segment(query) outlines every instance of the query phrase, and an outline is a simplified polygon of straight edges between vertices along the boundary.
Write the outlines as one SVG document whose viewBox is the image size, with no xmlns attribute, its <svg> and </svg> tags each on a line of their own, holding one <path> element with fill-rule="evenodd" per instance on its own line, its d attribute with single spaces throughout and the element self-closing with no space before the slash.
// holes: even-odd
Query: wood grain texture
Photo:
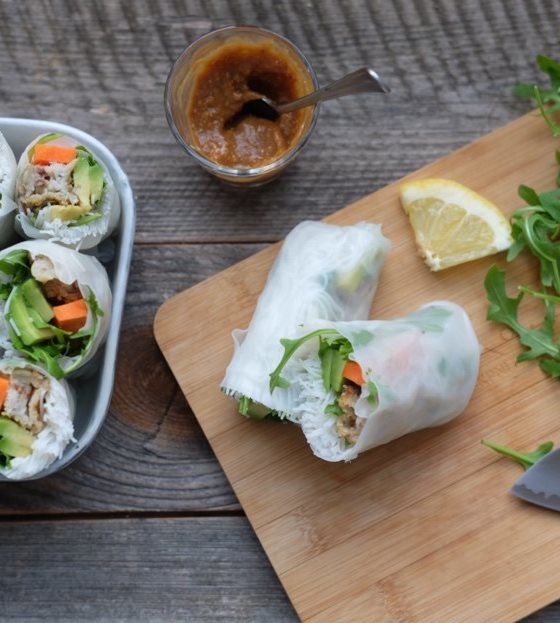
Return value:
<svg viewBox="0 0 560 623">
<path fill-rule="evenodd" d="M 535 53 L 556 51 L 559 18 L 553 2 L 462 0 L 442 2 L 401 0 L 379 2 L 355 0 L 302 2 L 298 0 L 199 3 L 194 1 L 142 0 L 133 3 L 107 0 L 91 4 L 74 1 L 4 0 L 0 4 L 0 57 L 10 70 L 3 71 L 0 86 L 3 114 L 54 119 L 76 125 L 109 144 L 131 176 L 138 201 L 137 241 L 252 241 L 279 240 L 303 218 L 321 218 L 518 116 L 527 106 L 510 95 L 515 81 L 535 78 Z M 286 35 L 302 48 L 316 69 L 322 84 L 368 62 L 376 68 L 392 88 L 392 95 L 351 97 L 324 104 L 315 133 L 300 159 L 277 183 L 257 191 L 233 193 L 206 175 L 182 152 L 166 126 L 162 101 L 164 84 L 172 61 L 190 41 L 210 29 L 232 23 L 256 23 Z"/>
<path fill-rule="evenodd" d="M 241 517 L 196 519 L 172 518 L 97 521 L 85 520 L 58 522 L 2 522 L 3 541 L 2 554 L 8 562 L 0 578 L 2 620 L 21 623 L 65 621 L 73 622 L 198 621 L 212 623 L 219 621 L 246 622 L 249 611 L 251 621 L 269 623 L 273 612 L 274 621 L 292 623 L 296 618 L 269 566 L 252 531 Z"/>
<path fill-rule="evenodd" d="M 234 406 L 217 389 L 232 351 L 230 331 L 247 325 L 278 247 L 271 247 L 165 302 L 156 315 L 155 334 L 158 342 L 300 617 L 306 621 L 350 620 L 355 621 L 514 621 L 559 597 L 560 571 L 555 565 L 560 529 L 556 515 L 523 504 L 507 493 L 512 480 L 512 466 L 482 446 L 479 439 L 487 437 L 517 448 L 560 436 L 557 412 L 560 386 L 534 365 L 514 365 L 519 348 L 518 338 L 502 326 L 486 320 L 487 302 L 482 282 L 489 267 L 500 258 L 491 257 L 433 274 L 417 255 L 413 232 L 399 202 L 398 184 L 393 184 L 330 216 L 327 221 L 342 225 L 368 220 L 380 223 L 393 246 L 383 269 L 372 313 L 377 319 L 402 316 L 430 300 L 447 299 L 461 304 L 468 312 L 483 349 L 479 379 L 470 403 L 460 418 L 444 426 L 408 436 L 366 453 L 350 464 L 331 464 L 314 459 L 297 427 L 252 422 L 239 417 Z M 537 188 L 553 188 L 558 165 L 552 159 L 555 143 L 541 117 L 531 113 L 413 174 L 411 178 L 446 177 L 462 182 L 495 202 L 507 215 L 519 206 L 514 181 L 522 176 L 526 183 Z M 512 284 L 533 284 L 538 273 L 533 257 L 521 257 L 507 269 Z M 523 308 L 525 322 L 535 326 L 542 317 L 542 305 L 529 305 Z M 205 366 L 187 355 L 205 348 Z M 517 573 L 516 561 L 524 557 L 524 576 Z M 181 324 L 185 314 L 192 319 L 188 328 Z"/>
<path fill-rule="evenodd" d="M 556 2 L 526 2 L 522 0 L 257 0 L 201 2 L 197 0 L 98 0 L 88 3 L 75 0 L 0 0 L 0 97 L 3 115 L 24 116 L 68 122 L 94 134 L 115 152 L 130 175 L 138 206 L 137 246 L 131 272 L 115 396 L 107 422 L 95 444 L 76 463 L 57 476 L 39 483 L 0 486 L 0 514 L 15 515 L 144 512 L 237 512 L 238 502 L 154 345 L 151 326 L 155 309 L 166 299 L 283 236 L 302 218 L 321 218 L 525 112 L 527 105 L 510 97 L 513 82 L 535 80 L 534 56 L 540 51 L 557 57 L 559 18 Z M 369 62 L 388 80 L 394 92 L 389 98 L 349 98 L 324 105 L 314 137 L 297 162 L 278 182 L 255 192 L 233 193 L 217 184 L 187 159 L 169 133 L 163 114 L 163 84 L 172 61 L 187 43 L 210 29 L 233 23 L 256 23 L 286 35 L 302 48 L 317 70 L 321 83 Z M 222 619 L 276 621 L 282 611 L 275 600 L 268 605 L 241 597 L 220 601 Z M 51 620 L 76 620 L 73 597 L 88 600 L 90 620 L 94 620 L 96 604 L 106 606 L 102 591 L 87 589 L 89 578 L 63 592 L 65 608 L 56 604 Z M 33 576 L 25 575 L 10 605 L 11 620 L 29 621 L 30 606 L 25 591 L 53 580 L 46 563 Z M 181 601 L 183 586 L 164 587 L 156 583 L 153 592 L 181 605 L 182 620 L 209 620 L 204 598 Z M 121 620 L 147 620 L 125 596 L 127 588 L 111 593 L 118 601 Z M 560 620 L 560 608 L 552 606 L 529 620 L 541 623 Z M 157 571 L 166 563 L 166 555 L 151 549 L 154 558 L 144 563 Z M 65 535 L 73 547 L 82 522 L 68 522 Z M 252 578 L 237 576 L 239 595 L 252 590 Z M 200 543 L 189 542 L 194 560 L 209 555 Z M 43 542 L 33 541 L 28 558 L 39 558 Z M 215 552 L 227 546 L 220 531 L 214 533 Z M 281 590 L 270 573 L 266 578 L 272 595 Z M 106 609 L 95 620 L 115 620 Z M 259 547 L 253 551 L 267 567 Z M 176 533 L 172 550 L 183 536 Z M 169 606 L 168 620 L 177 620 Z M 124 518 L 118 528 L 126 535 Z M 53 608 L 54 599 L 40 603 Z M 49 620 L 43 607 L 41 620 Z"/>
</svg>

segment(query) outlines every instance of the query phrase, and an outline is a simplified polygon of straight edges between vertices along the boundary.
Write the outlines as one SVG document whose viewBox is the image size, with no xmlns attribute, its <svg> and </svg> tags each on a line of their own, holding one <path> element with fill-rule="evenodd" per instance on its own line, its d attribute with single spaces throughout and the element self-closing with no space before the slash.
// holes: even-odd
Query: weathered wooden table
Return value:
<svg viewBox="0 0 560 623">
<path fill-rule="evenodd" d="M 536 81 L 535 55 L 540 52 L 559 57 L 560 8 L 556 0 L 340 1 L 263 0 L 199 2 L 184 0 L 93 0 L 0 0 L 0 114 L 63 121 L 93 134 L 114 151 L 129 174 L 137 201 L 137 232 L 112 407 L 100 435 L 84 455 L 57 476 L 29 483 L 0 485 L 3 571 L 0 575 L 0 619 L 8 621 L 249 621 L 293 621 L 298 620 L 154 341 L 151 328 L 155 312 L 163 300 L 281 238 L 303 218 L 318 219 L 522 114 L 529 105 L 513 98 L 510 87 L 518 81 Z M 234 23 L 252 23 L 280 32 L 299 45 L 315 67 L 322 84 L 366 63 L 376 68 L 393 89 L 391 97 L 354 97 L 324 104 L 314 136 L 297 162 L 279 181 L 256 191 L 232 192 L 219 185 L 185 156 L 167 129 L 162 103 L 164 83 L 171 63 L 187 43 L 210 29 Z M 560 621 L 560 606 L 553 604 L 526 621 Z"/>
</svg>

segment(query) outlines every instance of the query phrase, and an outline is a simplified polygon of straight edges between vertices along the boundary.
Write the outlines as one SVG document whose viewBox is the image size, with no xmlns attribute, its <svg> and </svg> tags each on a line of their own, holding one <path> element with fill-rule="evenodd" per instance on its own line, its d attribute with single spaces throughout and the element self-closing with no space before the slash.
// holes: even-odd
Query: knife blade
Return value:
<svg viewBox="0 0 560 623">
<path fill-rule="evenodd" d="M 557 511 L 560 511 L 560 447 L 546 455 L 524 473 L 515 483 L 511 489 L 512 494 L 523 500 L 539 506 Z"/>
</svg>

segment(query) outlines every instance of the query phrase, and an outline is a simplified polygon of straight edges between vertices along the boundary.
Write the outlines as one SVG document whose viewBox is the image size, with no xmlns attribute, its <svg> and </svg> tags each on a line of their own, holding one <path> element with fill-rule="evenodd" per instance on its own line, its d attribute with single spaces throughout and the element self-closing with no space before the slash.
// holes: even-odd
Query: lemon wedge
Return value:
<svg viewBox="0 0 560 623">
<path fill-rule="evenodd" d="M 434 178 L 405 182 L 400 187 L 401 202 L 413 228 L 417 244 L 423 257 L 431 270 L 436 271 L 502 251 L 508 248 L 512 243 L 510 224 L 501 211 L 492 203 L 467 187 L 452 180 Z"/>
</svg>

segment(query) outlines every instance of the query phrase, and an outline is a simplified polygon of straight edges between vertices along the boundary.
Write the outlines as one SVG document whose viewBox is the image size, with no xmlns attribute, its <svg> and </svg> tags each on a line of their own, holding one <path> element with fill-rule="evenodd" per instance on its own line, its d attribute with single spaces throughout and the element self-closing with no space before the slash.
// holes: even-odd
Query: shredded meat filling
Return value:
<svg viewBox="0 0 560 623">
<path fill-rule="evenodd" d="M 360 433 L 365 423 L 365 419 L 357 416 L 354 409 L 357 401 L 360 395 L 360 388 L 356 385 L 352 383 L 344 383 L 341 394 L 338 400 L 338 404 L 344 413 L 336 418 L 336 431 L 339 437 L 349 444 L 355 444 Z"/>
<path fill-rule="evenodd" d="M 56 305 L 68 303 L 82 298 L 82 294 L 76 281 L 70 284 L 65 283 L 55 277 L 54 265 L 50 259 L 43 255 L 39 254 L 33 259 L 31 259 L 31 273 L 34 278 L 41 283 L 42 292 L 51 304 Z"/>
<path fill-rule="evenodd" d="M 48 165 L 26 165 L 19 179 L 16 193 L 23 208 L 27 212 L 37 213 L 41 209 L 48 205 L 75 205 L 79 203 L 79 199 L 73 187 L 72 174 L 74 164 L 53 163 Z"/>
<path fill-rule="evenodd" d="M 82 298 L 82 296 L 77 282 L 73 282 L 72 284 L 67 284 L 55 278 L 48 281 L 42 285 L 43 292 L 51 304 L 65 304 Z"/>
<path fill-rule="evenodd" d="M 8 389 L 2 410 L 2 415 L 11 419 L 34 434 L 40 432 L 44 426 L 44 410 L 45 400 L 49 387 L 49 381 L 35 370 L 19 369 L 12 370 Z"/>
</svg>

